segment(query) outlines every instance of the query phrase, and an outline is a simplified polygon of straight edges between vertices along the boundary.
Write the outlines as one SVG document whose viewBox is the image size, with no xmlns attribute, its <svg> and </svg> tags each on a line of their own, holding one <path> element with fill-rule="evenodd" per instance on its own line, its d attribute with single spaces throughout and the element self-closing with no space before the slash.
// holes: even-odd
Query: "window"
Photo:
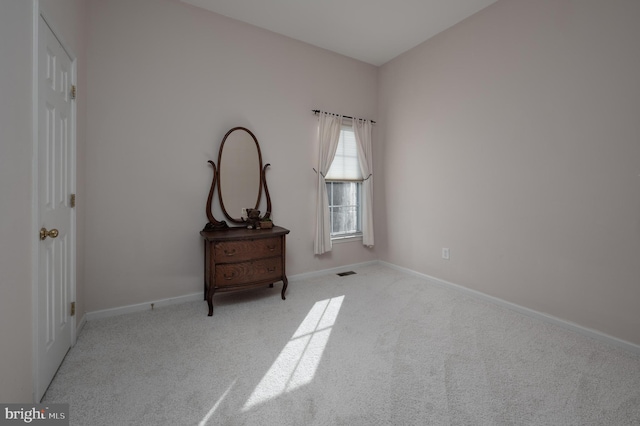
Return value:
<svg viewBox="0 0 640 426">
<path fill-rule="evenodd" d="M 358 159 L 355 135 L 351 127 L 343 127 L 341 131 L 336 154 L 329 170 L 325 178 L 328 196 L 331 232 L 331 239 L 335 239 L 362 236 L 362 216 L 361 212 L 362 198 L 362 176 Z"/>
</svg>

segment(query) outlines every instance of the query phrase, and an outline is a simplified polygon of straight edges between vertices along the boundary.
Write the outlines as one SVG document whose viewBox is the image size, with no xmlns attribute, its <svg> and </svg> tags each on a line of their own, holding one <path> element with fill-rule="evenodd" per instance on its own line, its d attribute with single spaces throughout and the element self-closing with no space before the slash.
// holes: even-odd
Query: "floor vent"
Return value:
<svg viewBox="0 0 640 426">
<path fill-rule="evenodd" d="M 346 276 L 356 274 L 354 271 L 346 271 L 348 272 L 343 272 L 336 274 L 339 276 Z"/>
</svg>

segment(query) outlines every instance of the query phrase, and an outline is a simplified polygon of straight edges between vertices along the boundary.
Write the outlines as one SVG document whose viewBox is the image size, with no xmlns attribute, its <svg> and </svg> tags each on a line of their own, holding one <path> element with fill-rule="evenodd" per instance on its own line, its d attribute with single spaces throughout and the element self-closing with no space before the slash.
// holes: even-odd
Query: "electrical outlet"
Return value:
<svg viewBox="0 0 640 426">
<path fill-rule="evenodd" d="M 450 252 L 449 248 L 442 248 L 442 258 L 446 260 L 449 260 L 450 258 Z"/>
<path fill-rule="evenodd" d="M 242 218 L 246 218 L 247 217 L 247 213 L 246 208 L 242 208 L 241 211 L 241 216 Z"/>
</svg>

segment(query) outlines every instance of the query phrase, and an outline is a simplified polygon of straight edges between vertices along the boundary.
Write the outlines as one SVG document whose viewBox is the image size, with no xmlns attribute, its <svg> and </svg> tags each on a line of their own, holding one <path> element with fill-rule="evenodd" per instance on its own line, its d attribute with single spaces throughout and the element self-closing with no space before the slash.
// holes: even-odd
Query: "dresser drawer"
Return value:
<svg viewBox="0 0 640 426">
<path fill-rule="evenodd" d="M 254 240 L 220 241 L 214 244 L 214 255 L 217 263 L 238 262 L 254 259 L 275 256 L 279 256 L 282 252 L 282 243 L 279 237 Z"/>
<path fill-rule="evenodd" d="M 218 287 L 232 286 L 254 282 L 274 280 L 276 281 L 281 279 L 283 275 L 282 264 L 282 260 L 280 257 L 270 258 L 236 263 L 220 264 L 216 265 L 215 270 L 215 286 Z"/>
</svg>

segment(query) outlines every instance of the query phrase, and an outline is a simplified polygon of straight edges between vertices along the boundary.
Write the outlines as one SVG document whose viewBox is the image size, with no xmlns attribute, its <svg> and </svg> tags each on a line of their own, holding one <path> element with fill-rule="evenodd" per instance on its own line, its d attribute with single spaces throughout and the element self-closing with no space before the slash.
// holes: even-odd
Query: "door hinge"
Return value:
<svg viewBox="0 0 640 426">
<path fill-rule="evenodd" d="M 75 85 L 72 85 L 71 88 L 71 99 L 74 100 L 76 99 L 77 93 L 77 89 Z"/>
<path fill-rule="evenodd" d="M 76 310 L 75 306 L 75 302 L 71 302 L 71 307 L 70 316 L 74 316 L 75 314 L 75 310 Z"/>
<path fill-rule="evenodd" d="M 75 208 L 76 206 L 76 194 L 70 194 L 70 206 L 71 208 Z"/>
</svg>

